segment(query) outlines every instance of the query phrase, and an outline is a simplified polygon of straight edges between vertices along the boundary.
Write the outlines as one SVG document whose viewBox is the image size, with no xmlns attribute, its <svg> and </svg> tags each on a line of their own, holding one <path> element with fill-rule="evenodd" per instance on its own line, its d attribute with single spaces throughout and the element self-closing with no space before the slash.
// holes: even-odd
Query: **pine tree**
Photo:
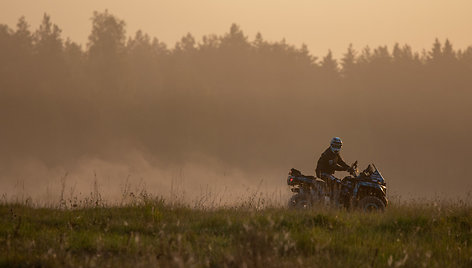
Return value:
<svg viewBox="0 0 472 268">
<path fill-rule="evenodd" d="M 344 77 L 348 77 L 353 73 L 356 63 L 356 52 L 353 48 L 353 44 L 349 44 L 347 51 L 343 56 L 341 60 L 341 64 L 342 68 L 341 72 Z"/>
<path fill-rule="evenodd" d="M 175 47 L 176 50 L 180 52 L 191 52 L 195 50 L 196 48 L 196 41 L 192 34 L 190 33 L 186 33 L 188 34 L 181 38 L 180 42 L 177 43 Z"/>
<path fill-rule="evenodd" d="M 59 57 L 63 49 L 63 44 L 61 36 L 61 29 L 56 25 L 51 23 L 50 15 L 44 14 L 42 22 L 38 30 L 34 33 L 35 46 L 37 53 L 41 55 L 46 58 L 54 57 L 55 58 Z"/>
<path fill-rule="evenodd" d="M 92 31 L 89 37 L 88 47 L 89 57 L 94 60 L 103 61 L 113 61 L 117 55 L 122 55 L 124 52 L 126 36 L 125 33 L 125 22 L 108 13 L 107 9 L 104 13 L 94 12 L 92 19 Z"/>
<path fill-rule="evenodd" d="M 427 61 L 432 62 L 437 62 L 441 61 L 442 55 L 442 51 L 441 44 L 437 38 L 436 38 L 432 49 L 427 55 Z"/>
<path fill-rule="evenodd" d="M 445 60 L 449 62 L 454 61 L 456 58 L 456 54 L 451 43 L 450 43 L 449 39 L 446 39 L 446 40 L 443 47 L 442 52 L 442 58 Z"/>
<path fill-rule="evenodd" d="M 321 67 L 324 71 L 324 72 L 332 74 L 337 74 L 338 72 L 338 65 L 337 61 L 333 58 L 332 52 L 330 49 L 325 57 L 324 56 L 321 62 Z"/>
<path fill-rule="evenodd" d="M 14 36 L 17 46 L 22 52 L 23 53 L 30 53 L 32 52 L 33 42 L 33 38 L 31 33 L 29 29 L 29 25 L 24 17 L 21 17 L 18 22 L 17 24 L 17 28 L 14 34 Z"/>
</svg>

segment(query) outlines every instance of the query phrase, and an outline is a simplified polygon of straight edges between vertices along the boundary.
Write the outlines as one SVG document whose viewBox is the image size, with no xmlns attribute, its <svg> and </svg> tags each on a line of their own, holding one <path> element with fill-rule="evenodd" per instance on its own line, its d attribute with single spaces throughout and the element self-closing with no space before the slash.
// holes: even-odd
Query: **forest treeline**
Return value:
<svg viewBox="0 0 472 268">
<path fill-rule="evenodd" d="M 52 166 L 64 164 L 88 156 L 110 158 L 121 157 L 130 148 L 134 148 L 161 162 L 180 163 L 200 154 L 215 158 L 229 165 L 248 169 L 278 167 L 289 168 L 291 164 L 312 162 L 313 155 L 320 153 L 333 135 L 340 136 L 349 142 L 348 156 L 375 159 L 384 163 L 391 172 L 414 174 L 406 177 L 459 176 L 468 164 L 467 152 L 472 148 L 469 138 L 471 133 L 472 46 L 456 51 L 450 41 L 435 40 L 430 49 L 418 52 L 407 45 L 381 46 L 357 51 L 350 45 L 340 59 L 335 59 L 331 52 L 321 57 L 312 56 L 306 46 L 296 47 L 284 41 L 267 42 L 260 33 L 250 39 L 236 23 L 224 35 L 207 35 L 198 41 L 189 33 L 172 47 L 138 30 L 132 38 L 127 37 L 124 21 L 105 11 L 93 13 L 91 32 L 86 45 L 82 46 L 62 36 L 60 28 L 46 14 L 38 29 L 31 29 L 25 18 L 20 18 L 15 29 L 0 24 L 0 156 L 3 164 L 25 157 L 37 158 Z M 446 168 L 438 174 L 434 166 Z"/>
</svg>

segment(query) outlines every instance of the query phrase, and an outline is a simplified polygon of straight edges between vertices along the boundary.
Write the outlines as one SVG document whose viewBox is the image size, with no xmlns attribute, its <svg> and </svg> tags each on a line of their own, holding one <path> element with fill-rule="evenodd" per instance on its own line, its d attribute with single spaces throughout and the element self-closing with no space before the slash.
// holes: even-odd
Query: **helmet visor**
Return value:
<svg viewBox="0 0 472 268">
<path fill-rule="evenodd" d="M 342 145 L 343 144 L 337 144 L 335 143 L 331 145 L 331 147 L 337 149 L 341 149 Z"/>
</svg>

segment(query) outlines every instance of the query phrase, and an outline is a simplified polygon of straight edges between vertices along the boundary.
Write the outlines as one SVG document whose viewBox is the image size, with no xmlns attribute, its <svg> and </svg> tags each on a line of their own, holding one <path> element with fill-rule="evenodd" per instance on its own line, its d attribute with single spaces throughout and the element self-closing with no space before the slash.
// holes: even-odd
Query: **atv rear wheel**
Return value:
<svg viewBox="0 0 472 268">
<path fill-rule="evenodd" d="M 309 202 L 299 194 L 294 194 L 290 199 L 288 203 L 288 207 L 290 208 L 297 209 L 305 209 L 309 207 Z"/>
<path fill-rule="evenodd" d="M 383 212 L 385 208 L 385 204 L 382 201 L 382 200 L 377 197 L 373 196 L 366 196 L 359 201 L 359 206 L 358 204 L 359 209 L 360 209 L 365 212 Z"/>
</svg>

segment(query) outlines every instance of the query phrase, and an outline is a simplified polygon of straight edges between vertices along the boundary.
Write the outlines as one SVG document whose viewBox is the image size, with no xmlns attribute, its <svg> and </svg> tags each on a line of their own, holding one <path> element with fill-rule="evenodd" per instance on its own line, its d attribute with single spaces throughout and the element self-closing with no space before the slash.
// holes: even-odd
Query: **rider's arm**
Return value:
<svg viewBox="0 0 472 268">
<path fill-rule="evenodd" d="M 340 169 L 335 169 L 341 171 L 345 171 L 349 170 L 350 166 L 346 163 L 344 161 L 340 155 L 339 156 L 338 161 L 337 165 L 338 164 Z"/>
<path fill-rule="evenodd" d="M 322 163 L 322 155 L 317 162 L 317 167 L 316 165 L 315 173 L 316 177 L 321 178 L 321 171 L 320 171 Z"/>
</svg>

